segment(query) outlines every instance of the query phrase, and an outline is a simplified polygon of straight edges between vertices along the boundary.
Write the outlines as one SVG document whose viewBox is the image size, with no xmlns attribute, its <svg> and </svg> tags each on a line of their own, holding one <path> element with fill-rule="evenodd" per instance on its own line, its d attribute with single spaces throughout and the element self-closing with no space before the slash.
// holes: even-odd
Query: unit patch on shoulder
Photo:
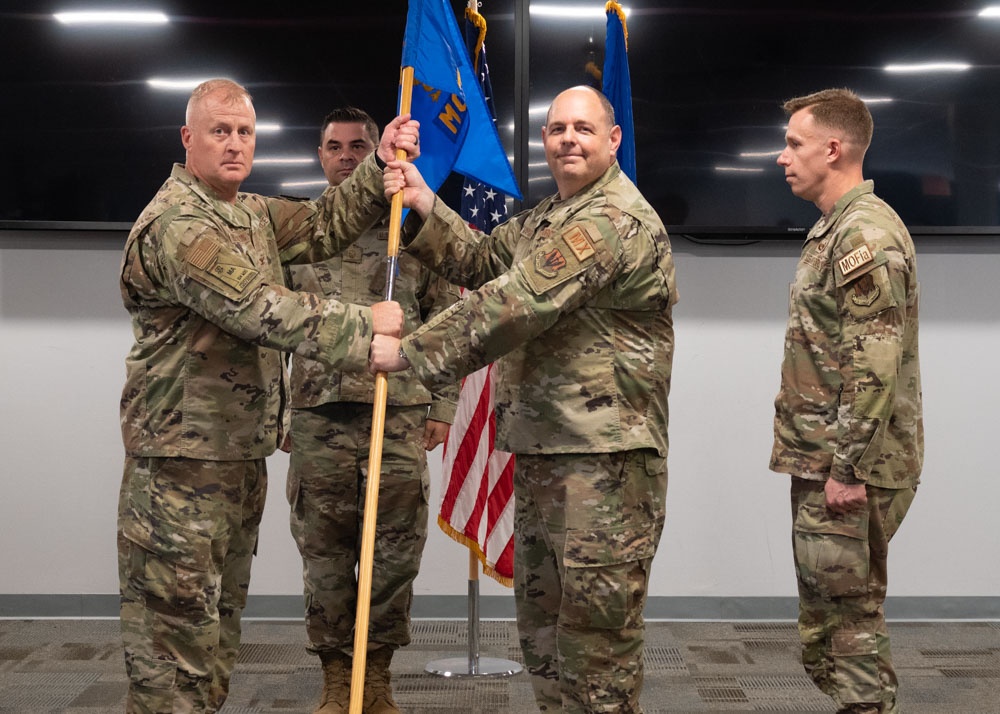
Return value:
<svg viewBox="0 0 1000 714">
<path fill-rule="evenodd" d="M 217 262 L 209 272 L 224 283 L 229 286 L 241 292 L 248 286 L 259 273 L 257 270 L 239 265 L 233 265 Z"/>
<path fill-rule="evenodd" d="M 838 264 L 841 274 L 845 276 L 858 269 L 874 261 L 874 256 L 867 245 L 861 245 L 839 260 Z"/>
<path fill-rule="evenodd" d="M 584 229 L 579 226 L 573 226 L 562 234 L 561 236 L 569 248 L 580 262 L 582 262 L 593 255 L 596 251 L 594 245 Z"/>
<path fill-rule="evenodd" d="M 540 252 L 535 255 L 535 268 L 537 272 L 547 278 L 554 278 L 568 265 L 567 260 L 560 249 L 554 248 L 546 252 Z"/>
<path fill-rule="evenodd" d="M 865 292 L 860 283 L 852 292 L 850 299 L 857 306 L 863 308 L 870 308 L 875 302 L 881 294 L 881 289 L 876 285 L 870 285 Z"/>
<path fill-rule="evenodd" d="M 192 265 L 201 270 L 205 270 L 209 267 L 220 251 L 220 247 L 218 243 L 211 239 L 206 237 L 201 237 L 194 242 L 186 253 L 185 258 Z"/>
</svg>

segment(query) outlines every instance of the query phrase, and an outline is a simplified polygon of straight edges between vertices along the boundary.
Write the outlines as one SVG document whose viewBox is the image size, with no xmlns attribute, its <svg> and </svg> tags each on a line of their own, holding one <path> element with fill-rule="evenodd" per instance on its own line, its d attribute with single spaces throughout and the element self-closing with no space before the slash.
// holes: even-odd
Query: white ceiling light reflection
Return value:
<svg viewBox="0 0 1000 714">
<path fill-rule="evenodd" d="M 169 78 L 153 77 L 146 80 L 146 84 L 151 88 L 164 91 L 185 91 L 189 92 L 206 80 L 211 79 L 211 77 L 190 78 Z"/>
<path fill-rule="evenodd" d="M 68 11 L 54 13 L 53 17 L 62 24 L 67 25 L 160 25 L 169 23 L 169 17 L 162 12 L 156 11 L 98 11 Z"/>
<path fill-rule="evenodd" d="M 979 17 L 984 18 L 988 18 L 993 19 L 1000 18 L 1000 6 L 987 6 L 981 10 L 978 14 Z"/>
<path fill-rule="evenodd" d="M 593 6 L 581 5 L 577 6 L 565 5 L 545 5 L 529 4 L 529 12 L 531 16 L 542 17 L 550 17 L 564 19 L 605 19 L 607 15 L 603 7 L 599 5 Z M 626 17 L 631 13 L 631 8 L 622 6 L 622 10 Z"/>
<path fill-rule="evenodd" d="M 775 158 L 783 152 L 780 148 L 776 150 L 752 151 L 745 151 L 738 154 L 740 158 L 756 159 L 757 158 Z"/>
<path fill-rule="evenodd" d="M 919 73 L 962 72 L 971 69 L 972 65 L 968 63 L 960 62 L 926 62 L 922 63 L 899 63 L 889 64 L 884 67 L 884 71 L 891 73 L 909 73 L 914 74 Z"/>
<path fill-rule="evenodd" d="M 281 188 L 308 188 L 325 187 L 329 185 L 328 181 L 325 179 L 320 180 L 307 180 L 285 181 L 280 184 Z"/>
<path fill-rule="evenodd" d="M 255 127 L 257 133 L 276 133 L 282 131 L 282 126 L 280 123 L 271 121 L 258 121 Z"/>
<path fill-rule="evenodd" d="M 747 174 L 751 173 L 755 174 L 762 173 L 766 170 L 762 168 L 739 167 L 731 166 L 716 166 L 712 168 L 717 172 L 728 173 L 742 173 Z"/>
<path fill-rule="evenodd" d="M 310 165 L 316 163 L 317 157 L 271 156 L 269 157 L 256 157 L 253 162 L 254 167 L 261 166 L 281 166 Z"/>
</svg>

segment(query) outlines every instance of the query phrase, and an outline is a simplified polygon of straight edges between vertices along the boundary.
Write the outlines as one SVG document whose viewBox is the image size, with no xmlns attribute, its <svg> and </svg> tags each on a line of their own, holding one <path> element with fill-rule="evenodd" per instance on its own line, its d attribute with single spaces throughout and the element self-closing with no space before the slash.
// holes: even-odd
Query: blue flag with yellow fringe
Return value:
<svg viewBox="0 0 1000 714">
<path fill-rule="evenodd" d="M 616 155 L 622 171 L 636 184 L 636 159 L 630 76 L 627 54 L 627 31 L 624 14 L 620 4 L 610 0 L 605 7 L 607 16 L 605 58 L 602 74 L 603 86 L 602 90 L 614 109 L 617 124 L 621 127 L 622 139 Z"/>
<path fill-rule="evenodd" d="M 420 122 L 421 155 L 415 162 L 428 185 L 436 191 L 452 171 L 494 187 L 518 199 L 522 197 L 512 170 L 481 89 L 453 11 L 448 0 L 411 0 L 408 5 L 401 66 L 414 68 L 414 84 L 411 102 L 411 116 Z"/>
</svg>

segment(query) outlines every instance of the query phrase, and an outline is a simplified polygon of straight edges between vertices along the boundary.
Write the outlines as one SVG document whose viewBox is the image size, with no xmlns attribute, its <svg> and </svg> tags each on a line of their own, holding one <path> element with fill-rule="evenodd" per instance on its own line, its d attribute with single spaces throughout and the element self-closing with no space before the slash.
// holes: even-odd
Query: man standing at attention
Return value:
<svg viewBox="0 0 1000 714">
<path fill-rule="evenodd" d="M 121 423 L 126 456 L 118 510 L 118 545 L 122 636 L 129 683 L 127 712 L 217 712 L 225 702 L 240 640 L 240 618 L 245 604 L 266 490 L 265 460 L 284 439 L 285 374 L 280 349 L 344 369 L 365 370 L 373 333 L 401 334 L 402 310 L 394 301 L 360 307 L 285 288 L 281 263 L 321 260 L 341 250 L 388 212 L 376 157 L 366 160 L 347 183 L 327 190 L 318 202 L 270 198 L 238 191 L 251 170 L 255 147 L 255 111 L 247 90 L 227 78 L 199 84 L 190 97 L 180 138 L 187 154 L 136 221 L 124 247 L 120 284 L 124 304 L 131 316 L 135 341 L 126 361 L 127 375 L 121 399 Z M 417 123 L 400 116 L 387 127 L 377 150 L 382 159 L 393 158 L 397 147 L 417 156 Z"/>
<path fill-rule="evenodd" d="M 372 344 L 373 370 L 395 371 L 409 367 L 429 389 L 447 385 L 496 360 L 496 447 L 515 454 L 515 598 L 521 646 L 539 707 L 545 712 L 630 714 L 641 711 L 639 699 L 643 678 L 644 608 L 652 562 L 664 524 L 667 477 L 667 406 L 674 341 L 671 311 L 677 297 L 671 248 L 663 223 L 615 161 L 622 134 L 607 99 L 591 87 L 574 87 L 559 94 L 551 105 L 542 134 L 547 160 L 559 192 L 486 234 L 474 230 L 436 198 L 410 162 L 390 162 L 385 178 L 387 195 L 401 190 L 411 211 L 404 229 L 421 229 L 409 237 L 407 251 L 451 280 L 474 290 L 453 307 L 404 339 L 382 338 Z"/>
<path fill-rule="evenodd" d="M 310 651 L 318 654 L 323 664 L 324 688 L 316 714 L 348 713 L 357 599 L 356 567 L 360 556 L 375 385 L 372 374 L 335 371 L 319 362 L 294 354 L 291 374 L 292 446 L 288 483 L 291 530 L 303 559 L 307 630 Z M 389 667 L 394 650 L 410 642 L 409 617 L 413 587 L 427 535 L 429 478 L 426 453 L 444 441 L 455 413 L 458 388 L 454 383 L 433 394 L 410 375 L 389 375 L 374 557 L 364 703 L 365 714 L 399 712 L 392 698 Z M 338 256 L 323 262 L 285 266 L 290 288 L 360 305 L 381 302 L 385 293 L 388 228 L 382 220 Z M 318 154 L 329 185 L 339 186 L 378 145 L 377 125 L 365 111 L 349 107 L 334 110 L 324 118 Z M 430 272 L 411 256 L 400 254 L 393 298 L 404 310 L 404 333 L 409 333 L 460 298 L 458 290 Z"/>
<path fill-rule="evenodd" d="M 783 108 L 789 117 L 785 148 L 777 160 L 794 195 L 815 203 L 822 215 L 807 235 L 792 287 L 780 391 L 777 397 L 771 470 L 791 474 L 793 545 L 799 592 L 799 626 L 804 667 L 819 688 L 833 698 L 841 714 L 897 713 L 897 689 L 883 607 L 886 594 L 888 546 L 915 496 L 923 460 L 923 432 L 918 347 L 918 288 L 914 244 L 897 214 L 873 192 L 873 182 L 863 180 L 862 163 L 873 133 L 873 120 L 863 101 L 846 89 L 831 89 L 786 101 Z"/>
</svg>

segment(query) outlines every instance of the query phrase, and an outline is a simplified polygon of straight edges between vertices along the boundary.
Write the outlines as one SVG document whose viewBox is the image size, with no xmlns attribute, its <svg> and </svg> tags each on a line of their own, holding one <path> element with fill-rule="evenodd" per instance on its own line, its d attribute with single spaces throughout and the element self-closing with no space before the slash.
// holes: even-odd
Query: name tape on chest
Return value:
<svg viewBox="0 0 1000 714">
<path fill-rule="evenodd" d="M 838 266 L 842 275 L 846 276 L 856 270 L 874 261 L 874 256 L 867 245 L 862 245 L 849 253 L 838 261 Z"/>
</svg>

